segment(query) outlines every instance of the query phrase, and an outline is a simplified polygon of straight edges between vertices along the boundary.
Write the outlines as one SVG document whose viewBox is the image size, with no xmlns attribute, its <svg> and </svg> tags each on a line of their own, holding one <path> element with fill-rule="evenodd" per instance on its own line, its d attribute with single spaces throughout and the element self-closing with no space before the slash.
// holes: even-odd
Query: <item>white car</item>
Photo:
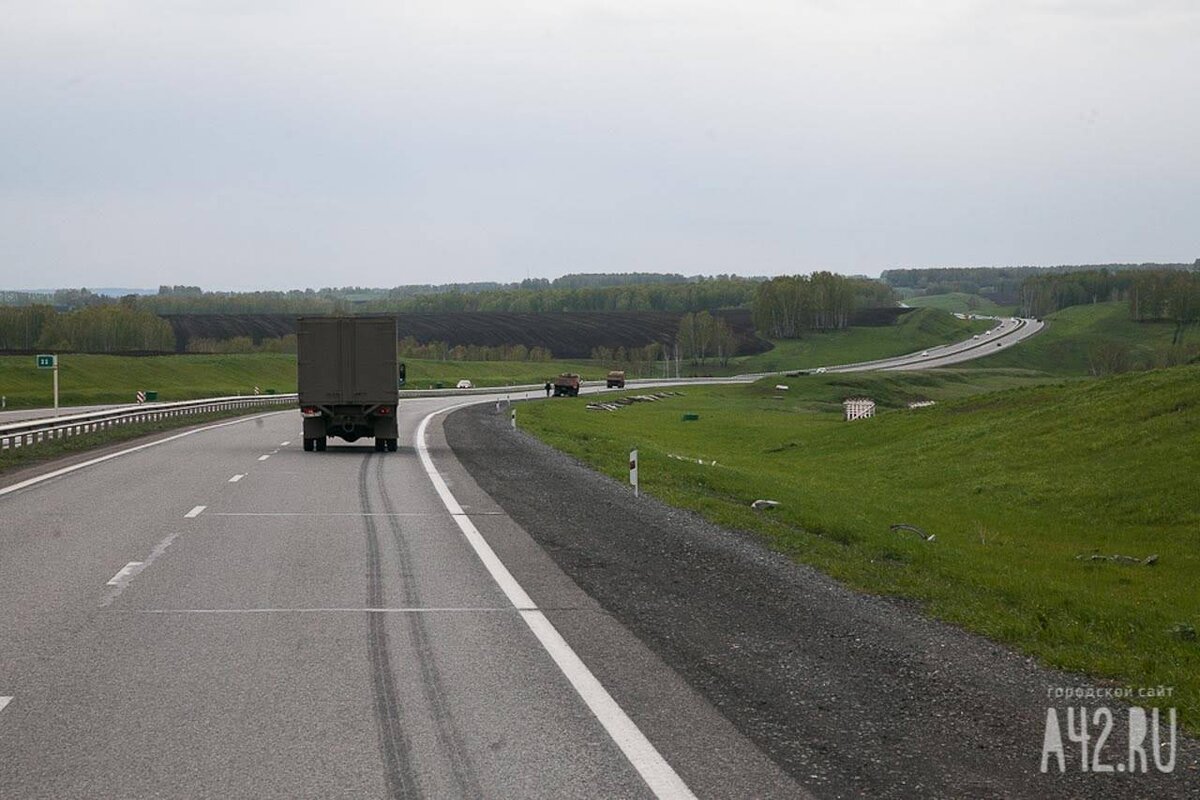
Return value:
<svg viewBox="0 0 1200 800">
<path fill-rule="evenodd" d="M 470 389 L 474 388 L 473 384 L 470 380 L 464 379 L 458 382 L 456 386 L 457 389 Z"/>
<path fill-rule="evenodd" d="M 978 340 L 980 337 L 981 336 L 977 334 L 972 336 L 973 339 Z"/>
<path fill-rule="evenodd" d="M 927 351 L 923 351 L 921 354 L 922 357 L 927 357 L 930 355 L 929 351 L 925 350 Z"/>
<path fill-rule="evenodd" d="M 815 370 L 815 374 L 822 374 L 826 372 L 827 371 L 825 367 L 820 367 Z"/>
</svg>

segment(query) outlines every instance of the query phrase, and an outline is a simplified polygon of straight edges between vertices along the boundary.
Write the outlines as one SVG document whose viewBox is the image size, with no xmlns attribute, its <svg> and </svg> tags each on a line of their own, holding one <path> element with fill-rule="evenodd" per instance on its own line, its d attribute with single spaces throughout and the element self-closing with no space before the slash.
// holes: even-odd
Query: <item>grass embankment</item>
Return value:
<svg viewBox="0 0 1200 800">
<path fill-rule="evenodd" d="M 1200 497 L 1194 481 L 1200 458 L 1192 445 L 1200 432 L 1200 366 L 987 392 L 1031 380 L 1026 372 L 950 371 L 887 375 L 827 375 L 790 379 L 791 390 L 777 393 L 772 379 L 747 387 L 693 387 L 680 399 L 634 405 L 613 413 L 585 411 L 585 399 L 530 402 L 517 415 L 523 428 L 618 479 L 626 479 L 628 449 L 639 447 L 641 488 L 667 502 L 698 511 L 719 524 L 759 532 L 769 544 L 862 590 L 916 599 L 929 613 L 1033 654 L 1050 665 L 1148 686 L 1176 686 L 1172 701 L 1192 730 L 1200 726 L 1200 643 L 1187 639 L 1200 624 Z M 849 423 L 840 421 L 840 400 L 848 395 L 870 395 L 886 408 L 876 418 Z M 1160 557 L 1154 566 L 1076 559 L 1092 554 Z M 888 528 L 893 523 L 914 524 L 937 536 L 932 543 Z M 918 396 L 949 401 L 914 411 L 894 407 Z M 782 502 L 774 512 L 754 512 L 748 505 L 758 497 Z M 669 458 L 673 455 L 718 462 L 712 467 Z M 698 421 L 681 422 L 683 411 L 700 414 Z"/>
<path fill-rule="evenodd" d="M 1127 302 L 1114 302 L 1070 307 L 1045 317 L 1047 326 L 1041 333 L 1016 347 L 1002 349 L 995 354 L 968 363 L 974 368 L 1020 367 L 1061 375 L 1089 375 L 1095 365 L 1105 362 L 1104 347 L 1115 345 L 1126 353 L 1127 368 L 1147 368 L 1154 365 L 1159 356 L 1171 346 L 1174 324 L 1166 322 L 1138 322 L 1130 319 Z M 1187 341 L 1194 345 L 1200 338 L 1194 330 Z"/>
<path fill-rule="evenodd" d="M 992 315 L 997 316 L 1010 316 L 1015 315 L 1016 306 L 1002 306 L 980 295 L 960 292 L 953 292 L 944 294 L 907 297 L 903 302 L 910 306 L 917 308 L 933 308 L 955 313 Z"/>
<path fill-rule="evenodd" d="M 0 475 L 10 471 L 95 448 L 119 443 L 144 436 L 235 417 L 268 412 L 281 409 L 265 407 L 252 409 L 235 409 L 131 424 L 65 438 L 41 442 L 28 446 L 0 450 Z"/>
<path fill-rule="evenodd" d="M 729 368 L 717 374 L 753 373 L 813 368 L 821 366 L 859 362 L 908 354 L 935 346 L 965 339 L 990 327 L 990 322 L 979 320 L 968 321 L 955 318 L 951 313 L 934 309 L 920 309 L 902 315 L 895 324 L 881 327 L 859 327 L 838 331 L 808 333 L 801 339 L 775 341 L 773 349 L 765 353 L 734 361 Z"/>
<path fill-rule="evenodd" d="M 65 354 L 60 356 L 60 405 L 67 406 L 134 402 L 137 390 L 157 391 L 162 402 L 251 393 L 256 385 L 262 390 L 273 389 L 281 393 L 295 391 L 296 368 L 294 355 L 274 354 L 132 356 Z M 52 371 L 36 369 L 33 356 L 1 356 L 0 361 L 0 394 L 6 395 L 9 408 L 52 406 Z"/>
</svg>

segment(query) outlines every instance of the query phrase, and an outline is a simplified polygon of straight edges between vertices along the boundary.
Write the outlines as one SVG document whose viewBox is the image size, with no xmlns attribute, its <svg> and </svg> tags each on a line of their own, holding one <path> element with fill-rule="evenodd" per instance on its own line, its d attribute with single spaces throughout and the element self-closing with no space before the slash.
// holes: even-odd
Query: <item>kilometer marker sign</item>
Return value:
<svg viewBox="0 0 1200 800">
<path fill-rule="evenodd" d="M 635 497 L 639 496 L 638 473 L 638 451 L 635 449 L 630 452 L 629 461 L 630 483 L 633 487 L 635 492 Z"/>
</svg>

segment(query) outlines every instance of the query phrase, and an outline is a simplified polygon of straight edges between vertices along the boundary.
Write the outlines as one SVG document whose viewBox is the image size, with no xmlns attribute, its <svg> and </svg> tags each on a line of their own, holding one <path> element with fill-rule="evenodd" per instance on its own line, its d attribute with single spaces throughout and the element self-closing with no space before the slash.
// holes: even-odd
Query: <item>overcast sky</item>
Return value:
<svg viewBox="0 0 1200 800">
<path fill-rule="evenodd" d="M 313 2 L 309 0 L 157 0 L 0 2 L 0 287 L 203 285 L 207 288 L 276 288 L 518 279 L 584 271 L 780 274 L 824 269 L 875 274 L 888 267 L 1195 260 L 1200 254 L 1200 3 L 1193 0 L 812 0 L 741 2 L 622 0 Z"/>
</svg>

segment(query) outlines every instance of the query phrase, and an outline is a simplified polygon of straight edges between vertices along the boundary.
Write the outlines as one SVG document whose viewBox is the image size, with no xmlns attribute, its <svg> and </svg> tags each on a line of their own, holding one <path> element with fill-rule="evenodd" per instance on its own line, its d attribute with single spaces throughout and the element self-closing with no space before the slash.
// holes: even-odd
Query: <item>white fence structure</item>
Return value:
<svg viewBox="0 0 1200 800">
<path fill-rule="evenodd" d="M 848 398 L 843 401 L 844 415 L 844 420 L 849 421 L 871 417 L 875 416 L 875 402 L 869 398 L 857 397 L 859 398 Z"/>
<path fill-rule="evenodd" d="M 129 407 L 24 421 L 0 426 L 0 450 L 31 446 L 44 442 L 125 425 L 197 414 L 263 406 L 296 406 L 297 394 L 277 394 L 279 395 L 237 396 Z"/>
</svg>

